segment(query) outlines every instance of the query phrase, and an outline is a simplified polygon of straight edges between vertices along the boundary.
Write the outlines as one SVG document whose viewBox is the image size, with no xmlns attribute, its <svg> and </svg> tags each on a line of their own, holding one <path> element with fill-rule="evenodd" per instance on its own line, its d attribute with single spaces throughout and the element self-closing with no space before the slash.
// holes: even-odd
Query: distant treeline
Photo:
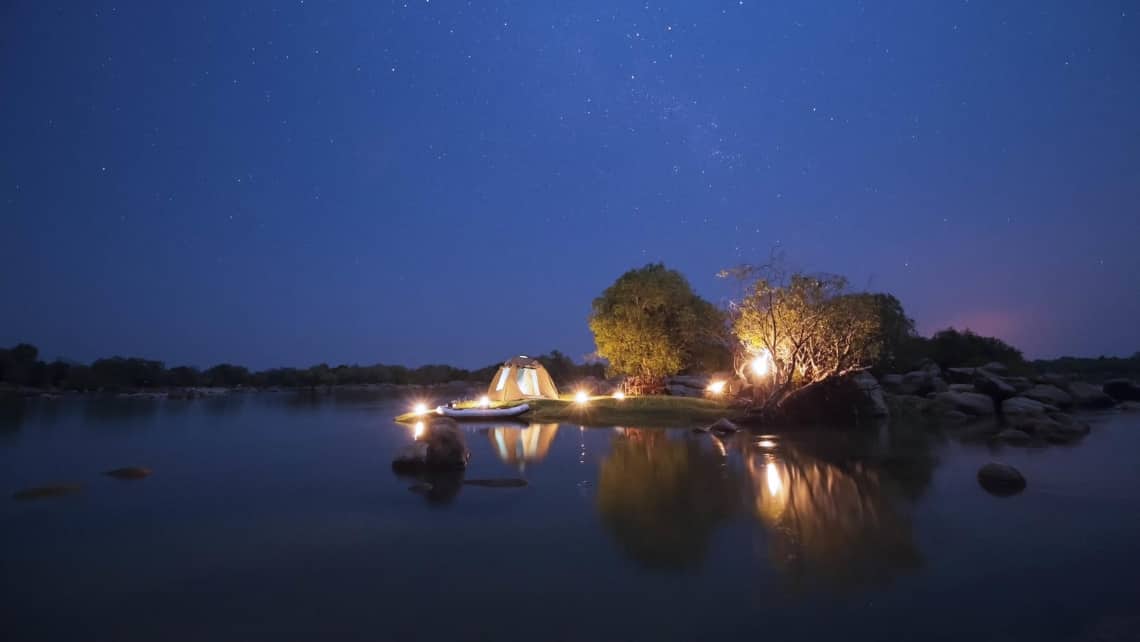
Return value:
<svg viewBox="0 0 1140 642">
<path fill-rule="evenodd" d="M 446 365 L 427 365 L 413 368 L 397 365 L 315 365 L 308 368 L 275 368 L 255 372 L 243 366 L 225 363 L 203 370 L 190 366 L 166 367 L 162 361 L 133 357 L 108 357 L 86 364 L 59 359 L 48 362 L 39 359 L 39 351 L 35 346 L 23 343 L 7 349 L 0 349 L 0 383 L 21 387 L 83 391 L 201 387 L 274 387 L 289 388 L 363 384 L 432 385 L 455 381 L 488 382 L 494 375 L 498 362 L 475 371 Z M 563 353 L 556 350 L 537 358 L 545 365 L 556 382 L 563 384 L 588 376 L 601 376 L 604 368 L 599 365 L 579 365 Z"/>
<path fill-rule="evenodd" d="M 1089 381 L 1103 381 L 1116 378 L 1123 378 L 1140 379 L 1140 351 L 1127 358 L 1102 356 L 1097 358 L 1064 357 L 1050 360 L 1037 360 L 1032 362 L 1032 366 L 1037 370 L 1043 372 L 1053 372 L 1076 375 L 1078 378 Z"/>
</svg>

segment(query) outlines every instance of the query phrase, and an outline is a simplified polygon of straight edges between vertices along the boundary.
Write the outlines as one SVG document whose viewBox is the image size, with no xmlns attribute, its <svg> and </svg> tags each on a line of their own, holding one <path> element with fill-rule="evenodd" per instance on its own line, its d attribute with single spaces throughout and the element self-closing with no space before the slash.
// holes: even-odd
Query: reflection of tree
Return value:
<svg viewBox="0 0 1140 642">
<path fill-rule="evenodd" d="M 539 463 L 547 456 L 558 429 L 558 423 L 551 424 L 533 424 L 526 427 L 504 426 L 489 428 L 486 434 L 495 452 L 504 463 L 516 467 L 520 472 L 524 470 L 527 463 Z"/>
<path fill-rule="evenodd" d="M 601 464 L 598 483 L 597 504 L 601 519 L 629 557 L 648 567 L 675 569 L 693 567 L 703 559 L 711 536 L 715 529 L 733 514 L 739 505 L 739 488 L 742 481 L 736 473 L 727 468 L 721 455 L 691 438 L 669 439 L 665 431 L 629 429 L 615 438 L 611 450 Z"/>
<path fill-rule="evenodd" d="M 885 583 L 901 572 L 917 567 L 921 561 L 909 520 L 902 505 L 903 493 L 891 479 L 860 463 L 844 466 L 834 465 L 793 448 L 781 448 L 776 454 L 756 450 L 746 454 L 746 467 L 752 479 L 756 514 L 767 531 L 771 561 L 795 585 L 825 584 L 840 587 Z"/>
</svg>

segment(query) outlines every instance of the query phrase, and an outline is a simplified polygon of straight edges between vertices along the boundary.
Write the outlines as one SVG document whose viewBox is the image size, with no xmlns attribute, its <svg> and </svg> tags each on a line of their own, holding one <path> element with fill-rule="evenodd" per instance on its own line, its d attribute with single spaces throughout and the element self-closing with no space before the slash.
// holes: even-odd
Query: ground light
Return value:
<svg viewBox="0 0 1140 642">
<path fill-rule="evenodd" d="M 491 403 L 488 396 L 482 396 L 479 400 L 478 404 L 480 408 L 489 408 Z"/>
<path fill-rule="evenodd" d="M 612 396 L 615 400 L 624 400 L 626 396 L 624 392 L 620 390 L 614 392 Z"/>
<path fill-rule="evenodd" d="M 419 402 L 414 405 L 413 410 L 413 414 L 417 416 L 421 416 L 427 414 L 428 410 L 427 406 L 424 402 Z"/>
<path fill-rule="evenodd" d="M 581 405 L 585 405 L 588 401 L 589 397 L 585 391 L 578 391 L 576 394 L 574 399 L 577 404 Z"/>
<path fill-rule="evenodd" d="M 707 387 L 707 391 L 715 395 L 719 395 L 723 393 L 725 389 L 726 383 L 725 381 L 721 381 L 717 380 L 710 383 Z"/>
<path fill-rule="evenodd" d="M 771 354 L 767 349 L 763 349 L 751 362 L 751 368 L 756 375 L 762 377 L 767 375 L 770 370 L 772 361 Z"/>
</svg>

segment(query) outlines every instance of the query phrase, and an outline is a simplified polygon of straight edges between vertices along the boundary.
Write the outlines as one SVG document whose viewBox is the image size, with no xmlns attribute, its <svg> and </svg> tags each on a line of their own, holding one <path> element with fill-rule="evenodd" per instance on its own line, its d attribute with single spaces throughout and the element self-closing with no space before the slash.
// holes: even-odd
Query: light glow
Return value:
<svg viewBox="0 0 1140 642">
<path fill-rule="evenodd" d="M 769 439 L 763 439 L 759 441 L 758 440 L 757 445 L 762 448 L 770 449 L 775 447 L 775 442 Z"/>
<path fill-rule="evenodd" d="M 769 462 L 766 467 L 766 481 L 769 494 L 774 497 L 779 494 L 782 488 L 782 480 L 779 472 L 774 462 Z"/>
<path fill-rule="evenodd" d="M 589 397 L 585 391 L 578 391 L 575 395 L 575 403 L 581 405 L 585 405 L 589 401 Z"/>
<path fill-rule="evenodd" d="M 624 392 L 620 390 L 614 392 L 612 396 L 615 400 L 624 400 L 626 396 Z"/>
<path fill-rule="evenodd" d="M 427 414 L 428 410 L 427 406 L 424 402 L 419 402 L 414 405 L 413 410 L 413 414 L 417 416 L 421 416 Z"/>
<path fill-rule="evenodd" d="M 480 408 L 489 408 L 491 403 L 488 396 L 483 396 L 479 399 L 478 404 Z"/>
<path fill-rule="evenodd" d="M 414 424 L 413 431 L 413 438 L 417 440 L 423 436 L 425 432 L 425 425 L 423 421 L 419 421 Z"/>
<path fill-rule="evenodd" d="M 751 368 L 755 375 L 762 377 L 766 376 L 771 369 L 772 363 L 772 357 L 770 352 L 766 349 L 762 349 L 751 362 Z"/>
<path fill-rule="evenodd" d="M 719 395 L 723 393 L 725 389 L 726 385 L 725 381 L 718 380 L 710 383 L 707 387 L 707 391 L 715 395 Z"/>
</svg>

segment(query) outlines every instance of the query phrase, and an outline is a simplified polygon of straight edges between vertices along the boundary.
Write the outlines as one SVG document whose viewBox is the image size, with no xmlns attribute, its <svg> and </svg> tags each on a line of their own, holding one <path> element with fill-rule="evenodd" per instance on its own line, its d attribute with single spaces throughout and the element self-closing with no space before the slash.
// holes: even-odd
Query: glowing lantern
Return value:
<svg viewBox="0 0 1140 642">
<path fill-rule="evenodd" d="M 767 349 L 763 349 L 751 362 L 751 367 L 755 375 L 762 377 L 767 375 L 771 369 L 772 363 L 771 353 Z"/>
<path fill-rule="evenodd" d="M 725 389 L 726 385 L 726 381 L 712 381 L 707 387 L 708 392 L 715 395 L 719 395 L 723 393 Z"/>
<path fill-rule="evenodd" d="M 624 400 L 626 395 L 623 391 L 619 390 L 615 392 L 614 392 L 612 396 L 615 400 Z"/>
<path fill-rule="evenodd" d="M 479 400 L 478 404 L 480 408 L 489 408 L 491 403 L 489 397 L 483 395 Z"/>
<path fill-rule="evenodd" d="M 575 402 L 580 405 L 584 405 L 588 402 L 589 398 L 586 392 L 582 391 L 578 391 L 575 396 Z"/>
<path fill-rule="evenodd" d="M 420 402 L 414 405 L 413 410 L 413 414 L 417 416 L 422 416 L 428 412 L 427 404 Z"/>
</svg>

